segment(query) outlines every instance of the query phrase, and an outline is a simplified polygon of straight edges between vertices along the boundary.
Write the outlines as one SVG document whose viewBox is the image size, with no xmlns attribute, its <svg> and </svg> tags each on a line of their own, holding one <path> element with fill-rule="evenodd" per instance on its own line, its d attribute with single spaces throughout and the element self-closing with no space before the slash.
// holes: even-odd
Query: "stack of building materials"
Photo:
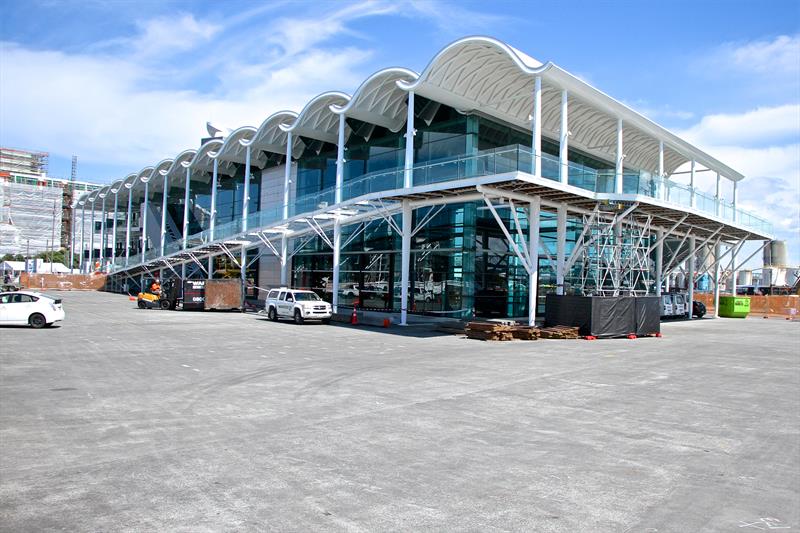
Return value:
<svg viewBox="0 0 800 533">
<path fill-rule="evenodd" d="M 514 339 L 523 340 L 537 340 L 540 335 L 540 331 L 538 328 L 530 326 L 513 326 L 511 332 Z"/>
<path fill-rule="evenodd" d="M 543 328 L 538 331 L 540 339 L 576 339 L 580 338 L 579 327 L 561 326 L 552 326 L 554 327 Z"/>
<path fill-rule="evenodd" d="M 576 339 L 580 338 L 579 327 L 559 326 L 542 329 L 530 326 L 523 326 L 514 324 L 493 322 L 469 322 L 464 330 L 467 337 L 473 339 L 499 341 L 522 340 L 536 340 L 540 338 L 555 339 Z"/>
<path fill-rule="evenodd" d="M 507 325 L 502 323 L 482 322 L 469 322 L 464 331 L 468 338 L 483 340 L 504 341 L 509 341 L 514 339 L 513 330 L 513 326 Z"/>
</svg>

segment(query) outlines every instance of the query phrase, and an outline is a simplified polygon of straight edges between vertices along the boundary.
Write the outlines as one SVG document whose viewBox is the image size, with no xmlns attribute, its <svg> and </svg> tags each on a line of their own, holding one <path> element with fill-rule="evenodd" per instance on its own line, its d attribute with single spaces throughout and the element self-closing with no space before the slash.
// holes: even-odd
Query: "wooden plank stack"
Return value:
<svg viewBox="0 0 800 533">
<path fill-rule="evenodd" d="M 539 336 L 543 339 L 580 339 L 579 329 L 578 327 L 562 326 L 554 326 L 547 328 L 543 328 L 539 330 Z"/>
<path fill-rule="evenodd" d="M 579 327 L 559 326 L 547 328 L 539 328 L 528 326 L 523 326 L 506 323 L 490 322 L 469 322 L 464 330 L 467 337 L 474 339 L 496 341 L 524 340 L 551 339 L 576 339 L 580 338 Z"/>
<path fill-rule="evenodd" d="M 540 335 L 540 331 L 538 328 L 530 326 L 512 326 L 512 334 L 514 339 L 523 340 L 537 340 Z"/>
<path fill-rule="evenodd" d="M 502 341 L 509 341 L 514 339 L 513 332 L 513 326 L 498 323 L 484 322 L 469 322 L 464 330 L 468 338 L 483 340 Z"/>
</svg>

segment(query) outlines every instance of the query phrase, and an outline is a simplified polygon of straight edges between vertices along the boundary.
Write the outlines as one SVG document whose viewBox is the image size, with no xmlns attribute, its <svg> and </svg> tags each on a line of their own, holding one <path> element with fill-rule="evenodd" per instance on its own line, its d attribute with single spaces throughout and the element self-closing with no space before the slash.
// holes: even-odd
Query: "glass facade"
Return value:
<svg viewBox="0 0 800 533">
<path fill-rule="evenodd" d="M 407 308 L 412 312 L 445 317 L 522 317 L 528 314 L 529 276 L 522 262 L 512 250 L 491 209 L 482 202 L 470 202 L 414 209 Z M 415 120 L 413 186 L 516 171 L 531 172 L 531 132 L 476 114 L 467 114 L 419 95 L 415 96 Z M 340 305 L 395 312 L 401 310 L 401 238 L 384 219 L 377 217 L 365 224 L 343 225 L 339 286 L 333 288 L 333 255 L 329 245 L 317 236 L 293 239 L 289 283 L 294 287 L 311 289 L 330 302 L 336 290 Z M 343 200 L 354 198 L 370 193 L 403 188 L 405 151 L 405 126 L 397 132 L 347 117 L 350 133 L 344 148 Z M 335 202 L 337 145 L 301 136 L 304 148 L 296 163 L 289 209 L 290 217 L 328 207 Z M 614 192 L 615 164 L 570 147 L 568 158 L 568 184 L 593 192 Z M 219 175 L 216 202 L 216 238 L 223 234 L 219 227 L 227 224 L 236 230 L 225 229 L 224 236 L 235 234 L 243 213 L 244 165 L 237 165 L 234 176 Z M 539 222 L 540 242 L 538 253 L 538 315 L 543 312 L 545 295 L 556 291 L 556 215 L 542 212 Z M 206 237 L 210 226 L 211 174 L 194 172 L 190 188 L 189 224 L 190 246 Z M 623 168 L 623 192 L 659 198 L 663 191 L 672 202 L 689 204 L 691 191 L 645 172 Z M 250 228 L 280 220 L 283 189 L 268 192 L 270 209 L 261 213 L 261 179 L 250 179 Z M 507 203 L 493 206 L 506 228 L 513 228 L 515 219 L 520 222 L 520 235 L 511 230 L 517 246 L 527 248 L 529 225 L 527 209 L 517 208 L 516 217 Z M 542 138 L 542 177 L 559 180 L 558 143 Z M 179 236 L 183 229 L 183 181 L 168 192 L 168 214 Z M 565 273 L 564 292 L 571 293 L 590 276 L 578 260 Z M 566 257 L 571 256 L 583 227 L 582 217 L 567 216 Z M 215 258 L 214 277 L 239 277 L 239 269 L 228 257 Z M 151 191 L 149 208 L 160 217 L 161 195 Z M 267 168 L 283 164 L 283 154 L 268 154 Z M 717 207 L 695 192 L 698 207 L 710 210 Z M 257 260 L 246 276 L 257 281 Z M 136 192 L 133 205 L 141 201 L 141 192 Z M 394 216 L 395 225 L 401 226 L 400 214 Z M 134 220 L 134 228 L 141 227 L 141 220 Z M 142 213 L 134 208 L 134 218 Z"/>
</svg>

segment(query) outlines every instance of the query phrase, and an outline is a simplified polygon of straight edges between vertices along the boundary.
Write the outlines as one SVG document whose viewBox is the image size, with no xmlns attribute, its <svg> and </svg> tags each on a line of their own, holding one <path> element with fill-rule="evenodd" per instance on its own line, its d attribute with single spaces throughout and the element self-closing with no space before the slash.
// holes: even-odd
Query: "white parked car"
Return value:
<svg viewBox="0 0 800 533">
<path fill-rule="evenodd" d="M 65 316 L 61 300 L 52 296 L 30 291 L 0 292 L 0 325 L 29 325 L 35 328 L 49 327 L 56 322 L 64 320 Z"/>
<path fill-rule="evenodd" d="M 265 307 L 270 320 L 276 321 L 280 318 L 291 318 L 298 324 L 302 324 L 306 320 L 320 320 L 324 323 L 329 323 L 332 313 L 331 305 L 323 300 L 313 291 L 284 288 L 270 290 L 267 296 Z"/>
</svg>

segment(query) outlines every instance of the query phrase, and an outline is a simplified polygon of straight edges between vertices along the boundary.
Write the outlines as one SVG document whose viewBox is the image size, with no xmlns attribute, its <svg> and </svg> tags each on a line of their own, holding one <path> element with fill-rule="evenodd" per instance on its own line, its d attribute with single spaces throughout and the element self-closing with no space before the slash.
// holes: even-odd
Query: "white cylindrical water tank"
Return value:
<svg viewBox="0 0 800 533">
<path fill-rule="evenodd" d="M 752 285 L 753 279 L 751 270 L 740 270 L 737 274 L 737 286 L 748 286 Z"/>
<path fill-rule="evenodd" d="M 786 267 L 788 264 L 788 255 L 786 241 L 782 240 L 773 240 L 764 248 L 763 255 L 763 263 L 765 267 L 773 266 L 774 267 Z"/>
</svg>

